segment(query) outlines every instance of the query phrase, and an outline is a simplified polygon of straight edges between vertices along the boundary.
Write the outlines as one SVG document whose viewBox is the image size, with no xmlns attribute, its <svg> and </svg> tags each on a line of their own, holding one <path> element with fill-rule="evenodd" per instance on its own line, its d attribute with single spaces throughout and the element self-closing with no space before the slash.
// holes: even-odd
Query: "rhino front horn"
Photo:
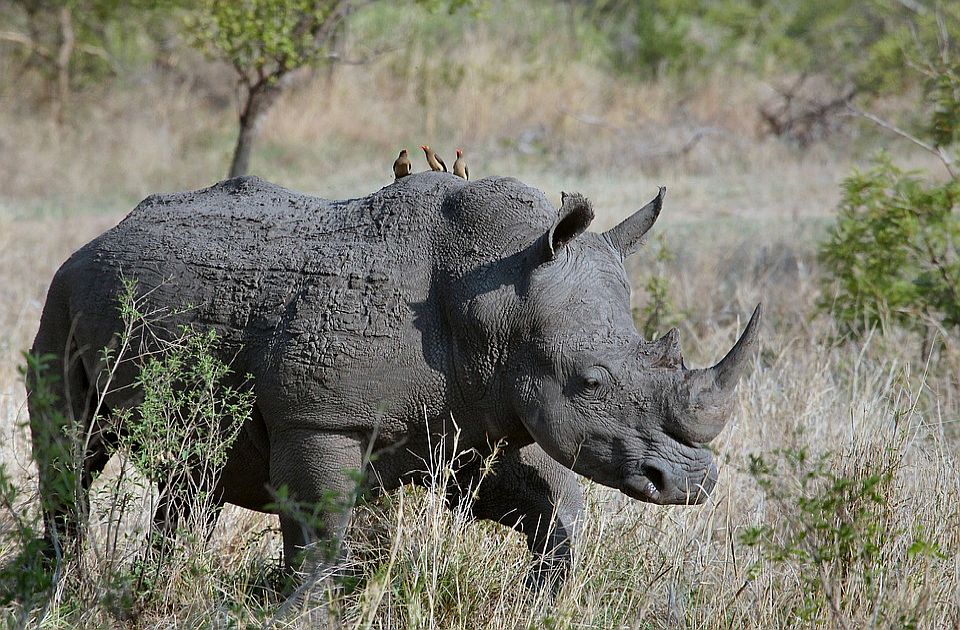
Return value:
<svg viewBox="0 0 960 630">
<path fill-rule="evenodd" d="M 689 407 L 699 411 L 690 414 L 690 420 L 683 428 L 684 437 L 692 442 L 705 443 L 715 438 L 723 428 L 729 414 L 730 398 L 744 367 L 757 346 L 759 334 L 759 324 L 762 313 L 762 305 L 758 304 L 740 338 L 723 359 L 711 368 L 691 370 L 686 373 L 686 381 L 689 394 Z"/>
<path fill-rule="evenodd" d="M 722 390 L 730 390 L 735 386 L 748 356 L 752 354 L 756 346 L 759 335 L 759 323 L 762 313 L 762 305 L 758 303 L 744 331 L 735 345 L 719 363 L 708 369 L 713 373 L 716 386 Z"/>
<path fill-rule="evenodd" d="M 604 233 L 607 238 L 616 250 L 620 252 L 623 258 L 630 256 L 639 249 L 643 237 L 656 221 L 662 208 L 663 199 L 666 193 L 666 187 L 661 186 L 656 197 L 638 211 L 614 227 Z"/>
</svg>

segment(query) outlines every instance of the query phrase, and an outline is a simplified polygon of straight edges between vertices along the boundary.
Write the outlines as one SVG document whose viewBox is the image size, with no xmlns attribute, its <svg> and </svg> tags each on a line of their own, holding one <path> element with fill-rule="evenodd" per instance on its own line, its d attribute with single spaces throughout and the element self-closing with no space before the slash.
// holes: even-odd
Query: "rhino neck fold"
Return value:
<svg viewBox="0 0 960 630">
<path fill-rule="evenodd" d="M 511 357 L 510 348 L 513 326 L 504 314 L 514 311 L 510 307 L 512 291 L 508 286 L 503 286 L 496 290 L 473 296 L 468 299 L 445 299 L 443 327 L 446 331 L 449 373 L 453 376 L 450 386 L 451 405 L 455 415 L 468 422 L 481 423 L 490 440 L 505 438 L 518 445 L 533 442 L 531 437 L 510 407 L 504 380 Z"/>
<path fill-rule="evenodd" d="M 520 441 L 531 440 L 503 392 L 510 390 L 502 380 L 512 359 L 511 342 L 517 329 L 516 319 L 521 296 L 526 293 L 531 271 L 542 262 L 542 238 L 553 222 L 555 213 L 540 191 L 517 186 L 514 180 L 493 178 L 472 182 L 447 199 L 442 208 L 446 221 L 439 228 L 433 244 L 435 258 L 430 293 L 442 321 L 440 326 L 448 372 L 452 377 L 448 391 L 454 411 L 470 422 L 481 423 L 491 438 L 509 437 Z"/>
<path fill-rule="evenodd" d="M 464 327 L 461 319 L 458 327 L 452 329 L 449 357 L 450 372 L 453 376 L 451 387 L 451 401 L 455 416 L 460 415 L 465 421 L 480 422 L 491 441 L 506 438 L 513 442 L 524 443 L 533 441 L 523 426 L 511 411 L 504 395 L 503 368 L 508 359 L 506 339 L 500 339 L 497 331 L 489 329 L 481 332 L 472 327 Z"/>
</svg>

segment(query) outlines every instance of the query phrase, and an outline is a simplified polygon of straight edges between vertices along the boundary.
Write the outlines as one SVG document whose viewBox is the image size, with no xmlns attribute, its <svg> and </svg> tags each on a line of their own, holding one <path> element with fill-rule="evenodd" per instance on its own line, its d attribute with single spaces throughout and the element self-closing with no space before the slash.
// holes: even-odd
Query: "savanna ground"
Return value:
<svg viewBox="0 0 960 630">
<path fill-rule="evenodd" d="M 666 279 L 668 303 L 650 326 L 659 332 L 678 324 L 687 365 L 707 366 L 730 347 L 756 302 L 765 304 L 761 350 L 739 387 L 737 411 L 714 445 L 722 476 L 711 501 L 696 508 L 647 506 L 585 481 L 589 505 L 572 575 L 554 603 L 523 590 L 528 554 L 518 534 L 447 511 L 436 494 L 408 491 L 359 509 L 348 536 L 347 577 L 319 590 L 302 611 L 277 611 L 284 601 L 276 518 L 227 507 L 210 541 L 192 541 L 157 581 L 137 577 L 131 562 L 142 548 L 150 490 L 146 484 L 116 487 L 124 458 L 117 456 L 95 486 L 91 547 L 48 598 L 15 598 L 2 610 L 9 624 L 48 627 L 247 627 L 272 623 L 279 627 L 552 627 L 591 628 L 960 627 L 959 357 L 955 341 L 939 336 L 925 357 L 918 336 L 892 327 L 850 342 L 815 304 L 821 295 L 816 247 L 836 209 L 842 179 L 881 145 L 907 165 L 930 167 L 930 160 L 907 143 L 854 124 L 803 149 L 760 134 L 755 103 L 769 96 L 770 85 L 731 69 L 702 77 L 693 85 L 667 80 L 627 82 L 585 58 L 566 62 L 549 52 L 564 45 L 565 25 L 501 2 L 501 14 L 466 30 L 463 16 L 450 18 L 447 29 L 464 35 L 442 52 L 466 55 L 452 79 L 412 17 L 387 16 L 419 39 L 401 56 L 387 54 L 366 64 L 320 71 L 285 95 L 268 117 L 254 155 L 252 172 L 288 187 L 329 198 L 359 197 L 392 181 L 390 166 L 399 147 L 409 148 L 417 170 L 425 167 L 417 145 L 430 143 L 451 161 L 455 145 L 467 149 L 472 176 L 512 175 L 559 201 L 560 190 L 584 192 L 595 204 L 598 229 L 609 227 L 668 185 L 664 212 L 644 253 L 630 264 L 638 323 L 649 323 L 650 277 Z M 112 225 L 149 193 L 205 187 L 223 177 L 234 133 L 231 80 L 215 63 L 187 58 L 192 74 L 155 74 L 83 94 L 64 128 L 17 96 L 23 86 L 0 80 L 0 457 L 17 489 L 13 504 L 0 507 L 0 531 L 11 532 L 37 510 L 23 383 L 17 369 L 35 334 L 48 282 L 70 252 Z M 18 537 L 2 536 L 0 562 L 18 562 Z M 111 506 L 123 499 L 125 516 L 118 528 Z M 13 65 L 0 54 L 3 77 Z"/>
</svg>

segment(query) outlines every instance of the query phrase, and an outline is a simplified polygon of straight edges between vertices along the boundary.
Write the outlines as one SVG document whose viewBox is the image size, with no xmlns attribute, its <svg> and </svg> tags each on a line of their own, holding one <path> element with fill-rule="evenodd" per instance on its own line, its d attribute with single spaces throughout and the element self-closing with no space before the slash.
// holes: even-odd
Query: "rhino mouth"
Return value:
<svg viewBox="0 0 960 630">
<path fill-rule="evenodd" d="M 708 498 L 716 480 L 716 475 L 707 473 L 701 483 L 691 483 L 689 479 L 685 478 L 679 483 L 673 481 L 658 467 L 644 464 L 640 467 L 636 474 L 627 475 L 619 489 L 622 493 L 634 499 L 660 505 L 696 505 L 704 503 Z"/>
<path fill-rule="evenodd" d="M 663 473 L 657 469 L 646 465 L 641 467 L 640 474 L 631 476 L 625 479 L 620 491 L 634 499 L 657 504 L 662 504 L 664 498 L 663 493 L 665 482 Z"/>
<path fill-rule="evenodd" d="M 654 484 L 643 476 L 639 476 L 624 483 L 620 490 L 628 496 L 634 499 L 652 503 L 660 503 L 661 493 Z"/>
</svg>

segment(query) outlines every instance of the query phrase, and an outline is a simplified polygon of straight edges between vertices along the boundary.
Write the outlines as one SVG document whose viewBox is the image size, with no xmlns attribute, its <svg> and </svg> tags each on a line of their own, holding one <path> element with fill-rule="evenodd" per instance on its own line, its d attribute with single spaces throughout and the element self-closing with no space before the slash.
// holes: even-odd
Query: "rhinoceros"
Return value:
<svg viewBox="0 0 960 630">
<path fill-rule="evenodd" d="M 279 488 L 301 503 L 355 493 L 358 470 L 380 491 L 425 482 L 424 464 L 441 434 L 457 426 L 459 447 L 477 456 L 464 461 L 448 491 L 450 502 L 522 532 L 534 557 L 531 574 L 536 582 L 558 584 L 567 572 L 584 500 L 576 473 L 639 500 L 656 504 L 700 504 L 710 495 L 719 475 L 708 443 L 719 434 L 732 410 L 734 387 L 758 340 L 759 305 L 733 349 L 714 367 L 689 370 L 682 361 L 677 330 L 648 342 L 635 330 L 625 259 L 635 253 L 660 212 L 664 193 L 605 233 L 587 232 L 595 212 L 580 194 L 564 194 L 558 211 L 541 192 L 512 178 L 490 177 L 469 183 L 448 173 L 427 172 L 403 178 L 366 197 L 336 202 L 299 194 L 254 177 L 233 178 L 200 191 L 148 196 L 121 222 L 74 253 L 53 277 L 32 351 L 35 356 L 53 355 L 65 367 L 42 406 L 28 397 L 47 538 L 62 541 L 75 536 L 90 483 L 103 470 L 124 428 L 115 420 L 142 400 L 134 361 L 120 366 L 95 418 L 88 400 L 103 381 L 103 353 L 123 327 L 117 303 L 126 279 L 135 279 L 146 309 L 170 314 L 150 330 L 157 337 L 187 325 L 216 331 L 239 386 L 253 392 L 254 401 L 212 492 L 217 503 L 276 512 Z M 330 508 L 309 528 L 289 512 L 279 509 L 285 563 L 294 570 L 309 543 L 342 537 L 349 512 Z M 79 494 L 64 488 L 56 473 L 73 446 L 58 423 L 72 417 L 85 441 Z M 197 488 L 189 483 L 158 509 L 158 523 L 170 529 L 180 517 L 174 498 Z M 484 458 L 499 448 L 493 467 L 480 479 Z M 28 391 L 38 387 L 37 376 L 28 379 Z"/>
</svg>

